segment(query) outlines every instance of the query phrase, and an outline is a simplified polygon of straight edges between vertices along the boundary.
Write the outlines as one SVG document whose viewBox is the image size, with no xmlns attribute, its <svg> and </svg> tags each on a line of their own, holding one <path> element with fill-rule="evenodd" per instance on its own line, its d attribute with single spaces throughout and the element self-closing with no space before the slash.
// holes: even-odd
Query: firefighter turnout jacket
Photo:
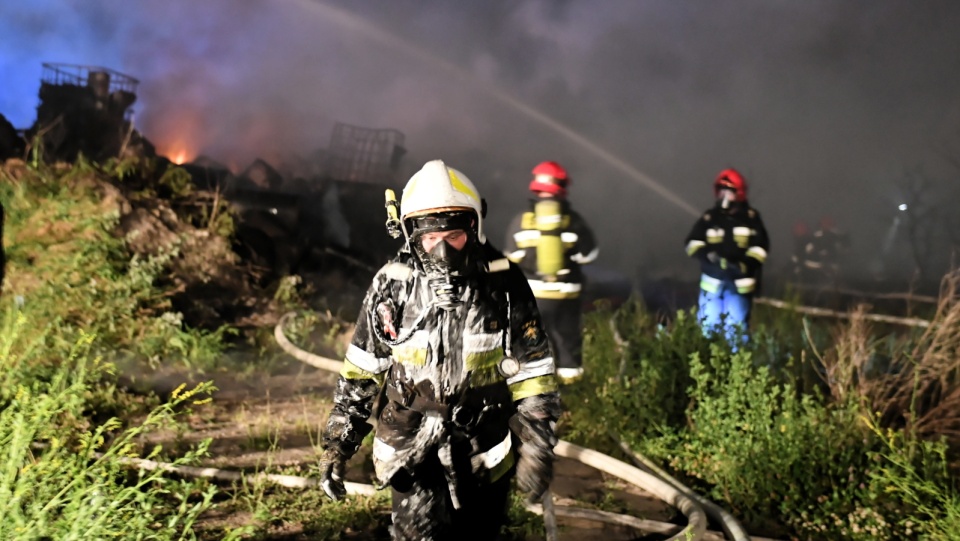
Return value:
<svg viewBox="0 0 960 541">
<path fill-rule="evenodd" d="M 524 272 L 535 297 L 539 299 L 575 299 L 581 295 L 583 279 L 581 265 L 591 263 L 597 259 L 599 250 L 592 231 L 578 213 L 572 209 L 566 199 L 543 197 L 531 201 L 530 209 L 515 218 L 508 228 L 505 253 L 510 260 L 518 264 Z"/>
<path fill-rule="evenodd" d="M 484 242 L 477 247 L 476 270 L 463 278 L 459 304 L 454 308 L 439 307 L 426 277 L 407 246 L 377 273 L 366 295 L 335 391 L 334 406 L 324 437 L 326 449 L 335 448 L 345 457 L 351 456 L 369 429 L 366 419 L 373 413 L 378 421 L 373 447 L 373 460 L 378 481 L 388 485 L 399 471 L 411 472 L 430 452 L 440 457 L 455 506 L 460 480 L 469 479 L 468 486 L 496 480 L 510 470 L 515 461 L 508 421 L 517 411 L 516 403 L 531 397 L 548 397 L 559 402 L 554 366 L 534 297 L 521 270 Z"/>
<path fill-rule="evenodd" d="M 723 280 L 735 283 L 737 292 L 741 294 L 751 294 L 755 291 L 759 271 L 766 259 L 769 246 L 769 239 L 759 213 L 744 202 L 735 204 L 726 210 L 719 203 L 707 211 L 695 224 L 686 239 L 686 251 L 688 256 L 700 259 L 702 272 L 700 286 L 705 291 L 713 293 L 718 291 Z"/>
</svg>

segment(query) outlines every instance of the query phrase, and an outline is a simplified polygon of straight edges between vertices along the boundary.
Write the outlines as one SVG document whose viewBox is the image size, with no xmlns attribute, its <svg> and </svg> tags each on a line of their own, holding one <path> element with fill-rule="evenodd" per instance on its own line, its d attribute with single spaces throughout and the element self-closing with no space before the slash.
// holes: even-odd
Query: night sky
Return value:
<svg viewBox="0 0 960 541">
<path fill-rule="evenodd" d="M 134 123 L 164 153 L 206 154 L 240 169 L 258 156 L 277 162 L 327 146 L 334 122 L 401 130 L 406 136 L 405 177 L 429 159 L 441 158 L 470 176 L 490 202 L 489 233 L 499 243 L 509 217 L 524 207 L 530 168 L 543 159 L 560 161 L 572 174 L 571 200 L 597 232 L 602 246 L 599 265 L 630 276 L 696 276 L 696 264 L 684 258 L 683 240 L 698 213 L 712 204 L 711 180 L 723 167 L 737 167 L 750 181 L 751 202 L 764 217 L 772 237 L 771 273 L 788 265 L 792 224 L 828 216 L 851 235 L 854 260 L 865 275 L 909 260 L 900 238 L 883 254 L 884 241 L 910 185 L 927 182 L 922 203 L 937 212 L 934 267 L 947 264 L 960 187 L 960 1 L 830 0 L 605 1 L 493 0 L 474 2 L 427 0 L 138 0 L 4 0 L 0 9 L 0 112 L 22 129 L 33 123 L 42 61 L 100 65 L 132 75 L 141 81 Z"/>
</svg>

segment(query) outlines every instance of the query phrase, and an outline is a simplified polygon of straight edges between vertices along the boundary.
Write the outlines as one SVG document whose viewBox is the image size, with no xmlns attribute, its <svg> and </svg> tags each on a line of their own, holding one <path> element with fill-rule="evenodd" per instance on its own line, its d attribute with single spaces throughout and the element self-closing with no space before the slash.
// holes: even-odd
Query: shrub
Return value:
<svg viewBox="0 0 960 541">
<path fill-rule="evenodd" d="M 865 479 L 870 466 L 870 452 L 876 448 L 872 433 L 860 422 L 855 408 L 842 405 L 827 406 L 814 396 L 797 394 L 791 385 L 775 382 L 766 367 L 755 367 L 749 351 L 742 351 L 732 355 L 715 346 L 708 359 L 701 361 L 698 354 L 693 354 L 690 363 L 694 383 L 689 392 L 691 403 L 688 426 L 667 431 L 656 445 L 661 459 L 669 459 L 669 466 L 698 480 L 712 498 L 724 502 L 749 523 L 759 523 L 763 517 L 773 517 L 814 538 L 876 539 L 852 535 L 852 528 L 886 527 L 886 521 L 874 508 L 877 504 Z M 857 512 L 866 512 L 860 524 Z M 830 517 L 843 517 L 839 525 Z"/>
<path fill-rule="evenodd" d="M 95 170 L 83 160 L 70 169 L 43 171 L 21 169 L 14 175 L 0 167 L 0 197 L 7 211 L 6 237 L 7 271 L 4 295 L 19 299 L 22 311 L 32 326 L 24 331 L 44 334 L 46 342 L 64 340 L 62 344 L 46 343 L 44 347 L 63 348 L 74 342 L 81 331 L 96 337 L 95 351 L 124 352 L 156 361 L 163 356 L 194 365 L 209 364 L 222 353 L 225 329 L 212 332 L 186 328 L 179 313 L 172 310 L 169 300 L 170 292 L 155 285 L 175 252 L 171 251 L 152 257 L 131 256 L 121 239 L 112 234 L 119 220 L 118 200 L 105 184 L 97 182 Z M 56 328 L 58 332 L 44 333 L 47 326 Z"/>
<path fill-rule="evenodd" d="M 101 424 L 90 423 L 85 417 L 87 402 L 96 382 L 109 366 L 90 354 L 94 336 L 81 333 L 81 338 L 62 356 L 53 350 L 34 348 L 35 340 L 22 333 L 30 325 L 23 313 L 7 309 L 0 338 L 0 371 L 3 375 L 3 405 L 0 416 L 0 539 L 102 539 L 109 538 L 158 539 L 194 539 L 192 527 L 200 514 L 211 506 L 216 489 L 201 481 L 185 481 L 164 477 L 160 471 L 130 470 L 125 461 L 138 455 L 137 439 L 145 432 L 175 423 L 176 414 L 211 389 L 206 384 L 188 392 L 175 392 L 170 400 L 150 412 L 140 425 L 122 431 L 116 418 Z M 51 370 L 42 378 L 36 377 L 34 357 L 54 357 Z M 207 451 L 205 443 L 174 460 L 174 465 L 194 462 Z M 148 458 L 159 457 L 159 446 L 149 453 Z"/>
<path fill-rule="evenodd" d="M 667 326 L 659 325 L 634 303 L 614 313 L 600 312 L 588 315 L 584 349 L 585 381 L 563 389 L 569 412 L 562 421 L 563 436 L 607 452 L 616 452 L 612 436 L 620 437 L 637 450 L 666 465 L 678 477 L 731 510 L 753 531 L 805 539 L 844 539 L 857 540 L 910 538 L 920 532 L 942 539 L 960 537 L 954 477 L 947 468 L 947 447 L 931 447 L 909 432 L 893 431 L 886 442 L 867 422 L 878 385 L 903 378 L 876 374 L 876 346 L 883 345 L 891 356 L 898 351 L 923 352 L 946 364 L 949 340 L 932 338 L 954 336 L 950 330 L 931 331 L 918 338 L 906 332 L 911 347 L 905 347 L 898 336 L 877 337 L 855 317 L 834 333 L 826 321 L 807 321 L 791 313 L 765 312 L 755 321 L 751 343 L 734 354 L 722 340 L 703 337 L 695 319 L 683 311 Z M 916 450 L 909 460 L 895 450 L 907 445 Z M 930 351 L 915 347 L 917 343 L 936 344 Z"/>
</svg>

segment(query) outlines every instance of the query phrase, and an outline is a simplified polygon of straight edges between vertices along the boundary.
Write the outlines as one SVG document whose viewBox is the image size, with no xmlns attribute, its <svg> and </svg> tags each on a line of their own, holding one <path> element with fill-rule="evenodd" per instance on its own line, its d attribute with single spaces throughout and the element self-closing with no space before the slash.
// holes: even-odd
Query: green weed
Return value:
<svg viewBox="0 0 960 541">
<path fill-rule="evenodd" d="M 70 349 L 61 353 L 35 348 L 23 331 L 29 327 L 29 320 L 22 314 L 8 309 L 0 339 L 0 372 L 4 373 L 3 407 L 0 411 L 0 519 L 0 539 L 103 539 L 107 538 L 170 539 L 193 539 L 192 529 L 199 516 L 211 506 L 216 489 L 203 481 L 178 480 L 165 476 L 162 471 L 131 470 L 127 463 L 140 455 L 138 441 L 143 434 L 175 423 L 178 412 L 200 400 L 212 390 L 207 383 L 189 391 L 178 390 L 164 403 L 151 411 L 139 425 L 125 429 L 116 417 L 96 425 L 86 418 L 88 395 L 110 366 L 91 353 L 95 338 L 83 332 Z M 174 465 L 195 463 L 206 451 L 206 442 L 173 460 Z M 52 358 L 51 369 L 38 378 L 31 361 L 38 356 Z M 160 459 L 162 448 L 156 447 L 147 454 L 146 459 Z"/>
</svg>

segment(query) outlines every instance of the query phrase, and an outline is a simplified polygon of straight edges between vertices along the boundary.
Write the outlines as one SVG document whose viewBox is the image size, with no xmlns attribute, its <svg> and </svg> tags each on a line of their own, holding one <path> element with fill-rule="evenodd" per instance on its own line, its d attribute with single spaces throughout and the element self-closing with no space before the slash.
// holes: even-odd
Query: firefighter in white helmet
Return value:
<svg viewBox="0 0 960 541">
<path fill-rule="evenodd" d="M 533 296 L 521 271 L 486 243 L 483 225 L 484 207 L 476 188 L 464 174 L 435 159 L 424 165 L 406 184 L 394 223 L 406 241 L 397 256 L 377 273 L 365 299 L 335 392 L 334 406 L 323 435 L 322 488 L 334 500 L 344 496 L 344 466 L 371 428 L 366 419 L 375 414 L 378 422 L 372 451 L 377 480 L 393 489 L 393 540 L 495 539 L 505 521 L 511 478 L 530 499 L 539 499 L 552 479 L 556 421 L 561 411 L 554 365 Z"/>
<path fill-rule="evenodd" d="M 508 258 L 519 265 L 527 277 L 539 307 L 557 362 L 557 373 L 561 382 L 570 383 L 581 378 L 583 373 L 582 362 L 581 296 L 584 276 L 580 266 L 595 262 L 600 251 L 592 231 L 583 218 L 571 208 L 567 195 L 570 179 L 566 170 L 556 162 L 545 160 L 532 169 L 533 178 L 528 188 L 535 196 L 530 202 L 529 209 L 516 217 L 508 228 L 505 245 Z"/>
</svg>

